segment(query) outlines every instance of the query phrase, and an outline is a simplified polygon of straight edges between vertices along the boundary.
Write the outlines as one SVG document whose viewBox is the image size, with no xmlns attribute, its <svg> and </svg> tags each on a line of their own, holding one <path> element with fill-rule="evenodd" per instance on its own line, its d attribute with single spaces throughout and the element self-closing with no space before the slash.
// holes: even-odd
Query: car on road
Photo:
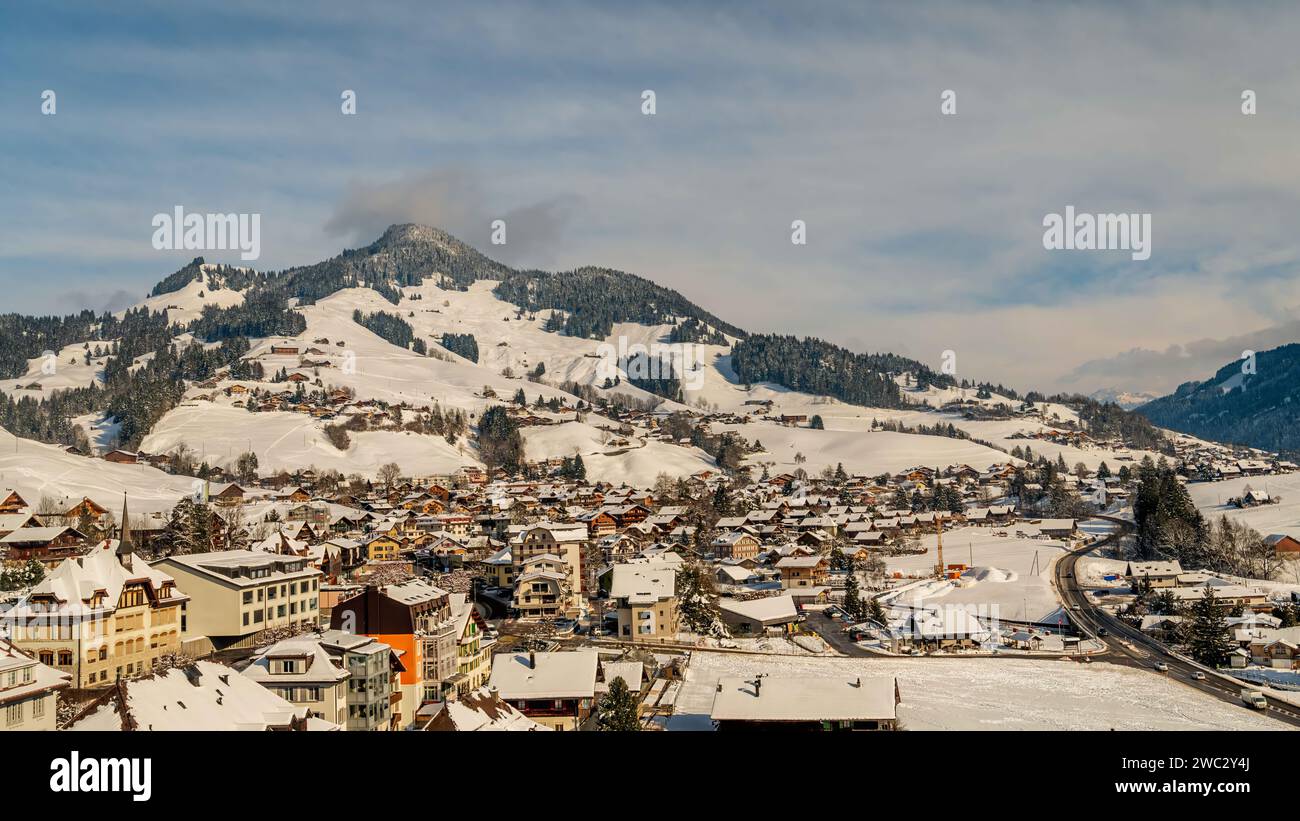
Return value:
<svg viewBox="0 0 1300 821">
<path fill-rule="evenodd" d="M 1191 680 L 1202 681 L 1206 680 L 1206 676 L 1204 672 L 1198 670 L 1191 673 Z"/>
<path fill-rule="evenodd" d="M 1241 699 L 1243 703 L 1255 709 L 1266 710 L 1268 706 L 1267 701 L 1261 691 L 1246 689 L 1241 691 Z"/>
<path fill-rule="evenodd" d="M 1168 665 L 1163 662 L 1156 662 L 1154 665 L 1154 669 L 1159 672 L 1168 672 Z"/>
<path fill-rule="evenodd" d="M 1109 635 L 1109 630 L 1103 627 L 1098 629 L 1098 636 L 1103 638 Z"/>
</svg>

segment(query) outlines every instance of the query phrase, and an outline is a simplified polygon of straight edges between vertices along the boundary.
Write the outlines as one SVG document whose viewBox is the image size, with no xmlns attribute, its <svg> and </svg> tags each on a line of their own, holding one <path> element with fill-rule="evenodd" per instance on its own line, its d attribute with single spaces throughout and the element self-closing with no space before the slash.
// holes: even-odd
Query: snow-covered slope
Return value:
<svg viewBox="0 0 1300 821">
<path fill-rule="evenodd" d="M 48 496 L 71 505 L 85 496 L 113 511 L 119 510 L 125 492 L 133 514 L 169 510 L 179 498 L 193 492 L 194 478 L 174 476 L 145 465 L 118 464 L 66 453 L 60 447 L 18 438 L 0 428 L 0 487 L 14 488 L 33 506 Z"/>
<path fill-rule="evenodd" d="M 29 396 L 37 400 L 58 390 L 90 386 L 95 383 L 102 383 L 104 365 L 108 362 L 106 356 L 93 357 L 88 365 L 85 360 L 87 351 L 83 347 L 84 343 L 75 343 L 64 347 L 53 356 L 42 356 L 28 360 L 27 370 L 22 376 L 12 379 L 0 380 L 0 391 L 16 399 Z M 96 343 L 91 343 L 90 347 L 92 354 Z M 39 385 L 39 389 L 31 389 L 33 385 Z"/>
<path fill-rule="evenodd" d="M 134 308 L 146 308 L 151 312 L 165 312 L 169 322 L 184 325 L 199 317 L 204 307 L 210 304 L 223 309 L 244 303 L 244 296 L 242 292 L 224 287 L 213 289 L 209 281 L 209 276 L 217 266 L 209 265 L 200 266 L 201 278 L 190 282 L 177 291 L 149 297 Z M 116 316 L 122 317 L 126 311 L 121 311 Z"/>
</svg>

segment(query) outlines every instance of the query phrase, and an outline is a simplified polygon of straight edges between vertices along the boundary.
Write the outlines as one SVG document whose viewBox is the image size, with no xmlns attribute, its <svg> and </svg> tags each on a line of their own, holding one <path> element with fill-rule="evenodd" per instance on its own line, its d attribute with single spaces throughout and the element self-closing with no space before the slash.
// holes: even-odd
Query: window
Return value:
<svg viewBox="0 0 1300 821">
<path fill-rule="evenodd" d="M 24 702 L 17 702 L 6 706 L 6 726 L 14 726 L 22 722 L 23 718 L 23 710 Z"/>
<path fill-rule="evenodd" d="M 40 718 L 44 716 L 45 712 L 45 706 L 46 698 L 42 696 L 33 701 L 33 718 Z"/>
<path fill-rule="evenodd" d="M 248 604 L 252 603 L 253 599 L 253 591 L 244 591 L 242 595 L 242 600 L 243 604 Z"/>
</svg>

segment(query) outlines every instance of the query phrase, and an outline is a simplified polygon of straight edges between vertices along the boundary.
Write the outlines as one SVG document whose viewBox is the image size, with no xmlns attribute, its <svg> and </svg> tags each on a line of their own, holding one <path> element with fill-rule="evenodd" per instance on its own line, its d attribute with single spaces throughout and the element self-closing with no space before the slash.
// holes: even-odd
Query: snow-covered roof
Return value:
<svg viewBox="0 0 1300 821">
<path fill-rule="evenodd" d="M 646 562 L 648 563 L 620 564 L 613 567 L 609 596 L 614 599 L 633 598 L 647 598 L 652 601 L 670 598 L 675 595 L 675 568 L 663 562 Z"/>
<path fill-rule="evenodd" d="M 780 722 L 886 720 L 896 720 L 896 680 L 892 678 L 808 677 L 786 678 L 762 677 L 728 677 L 720 679 L 710 715 L 713 720 L 767 721 Z"/>
<path fill-rule="evenodd" d="M 130 571 L 123 565 L 116 552 L 120 542 L 116 540 L 105 540 L 85 555 L 66 559 L 47 575 L 15 609 L 16 616 L 32 597 L 50 596 L 62 606 L 88 604 L 97 592 L 103 592 L 103 608 L 110 611 L 115 609 L 123 588 L 130 582 L 138 581 L 148 584 L 164 603 L 173 600 L 179 603 L 187 598 L 174 587 L 174 578 L 162 570 L 151 566 L 139 557 L 133 557 Z M 165 585 L 170 585 L 170 598 L 163 598 L 160 593 Z"/>
<path fill-rule="evenodd" d="M 593 698 L 595 688 L 598 654 L 590 650 L 570 651 L 496 654 L 493 658 L 490 686 L 498 691 L 503 699 L 511 700 L 577 698 Z"/>
<path fill-rule="evenodd" d="M 119 682 L 99 704 L 68 727 L 72 730 L 117 731 L 132 726 L 140 730 L 244 730 L 261 731 L 287 728 L 292 724 L 309 729 L 338 730 L 339 726 L 323 721 L 307 722 L 309 710 L 306 706 L 298 707 L 232 668 L 212 662 L 199 661 L 187 667 L 170 669 L 158 674 Z"/>
<path fill-rule="evenodd" d="M 721 610 L 732 613 L 745 619 L 765 624 L 775 624 L 797 620 L 797 611 L 792 597 L 789 593 L 781 595 L 749 600 L 722 598 L 718 599 L 718 605 Z"/>
<path fill-rule="evenodd" d="M 443 708 L 422 728 L 427 731 L 551 731 L 549 727 L 534 722 L 487 687 L 483 687 L 454 701 L 445 702 Z"/>
</svg>

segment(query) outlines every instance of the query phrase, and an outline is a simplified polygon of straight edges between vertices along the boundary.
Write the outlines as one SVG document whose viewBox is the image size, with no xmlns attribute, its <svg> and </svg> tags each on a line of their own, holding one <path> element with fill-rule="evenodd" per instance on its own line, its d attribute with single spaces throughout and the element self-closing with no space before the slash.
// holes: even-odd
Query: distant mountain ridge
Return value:
<svg viewBox="0 0 1300 821">
<path fill-rule="evenodd" d="M 0 315 L 0 378 L 19 376 L 46 349 L 89 340 L 104 342 L 128 336 L 112 353 L 127 359 L 170 348 L 181 331 L 207 343 L 226 343 L 207 357 L 160 356 L 146 376 L 158 384 L 206 378 L 222 366 L 236 365 L 252 339 L 296 336 L 306 329 L 306 317 L 298 309 L 350 288 L 369 288 L 395 306 L 404 302 L 402 290 L 432 280 L 445 291 L 467 291 L 477 281 L 494 281 L 493 296 L 516 307 L 520 318 L 541 319 L 543 331 L 578 339 L 607 339 L 618 322 L 670 327 L 665 341 L 699 343 L 731 349 L 733 374 L 744 383 L 766 383 L 869 407 L 899 408 L 908 404 L 894 378 L 911 373 L 917 388 L 958 388 L 956 380 L 915 360 L 889 353 L 856 353 L 817 338 L 751 334 L 696 305 L 680 293 L 639 276 L 593 265 L 565 272 L 514 269 L 492 259 L 440 229 L 412 224 L 391 225 L 373 243 L 313 264 L 271 272 L 209 264 L 199 257 L 155 285 L 151 298 L 187 292 L 180 322 L 144 306 L 127 311 L 122 319 L 88 312 L 62 318 Z M 87 414 L 115 402 L 115 416 L 130 418 L 128 446 L 133 446 L 176 401 L 170 392 L 144 393 L 127 367 L 113 363 L 105 391 L 88 387 L 75 397 L 23 397 L 21 406 L 7 398 L 0 400 L 0 423 L 47 441 L 71 441 L 66 417 L 56 424 L 46 417 Z M 424 355 L 428 340 L 415 338 L 399 312 L 367 312 L 370 323 L 384 326 L 388 342 Z M 628 374 L 629 383 L 674 400 L 681 374 L 669 374 L 657 384 L 639 384 Z M 1103 426 L 1125 428 L 1146 421 L 1113 407 Z M 213 304 L 207 297 L 221 288 L 239 295 Z M 963 381 L 961 387 L 986 388 Z"/>
<path fill-rule="evenodd" d="M 1095 391 L 1088 395 L 1088 398 L 1104 403 L 1112 403 L 1126 410 L 1131 410 L 1159 398 L 1157 394 L 1143 391 L 1125 391 L 1113 388 L 1108 388 Z"/>
<path fill-rule="evenodd" d="M 1300 344 L 1295 343 L 1255 354 L 1253 373 L 1245 372 L 1246 362 L 1238 361 L 1226 365 L 1205 381 L 1183 383 L 1171 394 L 1141 406 L 1136 410 L 1157 425 L 1211 440 L 1243 444 L 1268 450 L 1293 453 L 1300 450 Z"/>
</svg>

